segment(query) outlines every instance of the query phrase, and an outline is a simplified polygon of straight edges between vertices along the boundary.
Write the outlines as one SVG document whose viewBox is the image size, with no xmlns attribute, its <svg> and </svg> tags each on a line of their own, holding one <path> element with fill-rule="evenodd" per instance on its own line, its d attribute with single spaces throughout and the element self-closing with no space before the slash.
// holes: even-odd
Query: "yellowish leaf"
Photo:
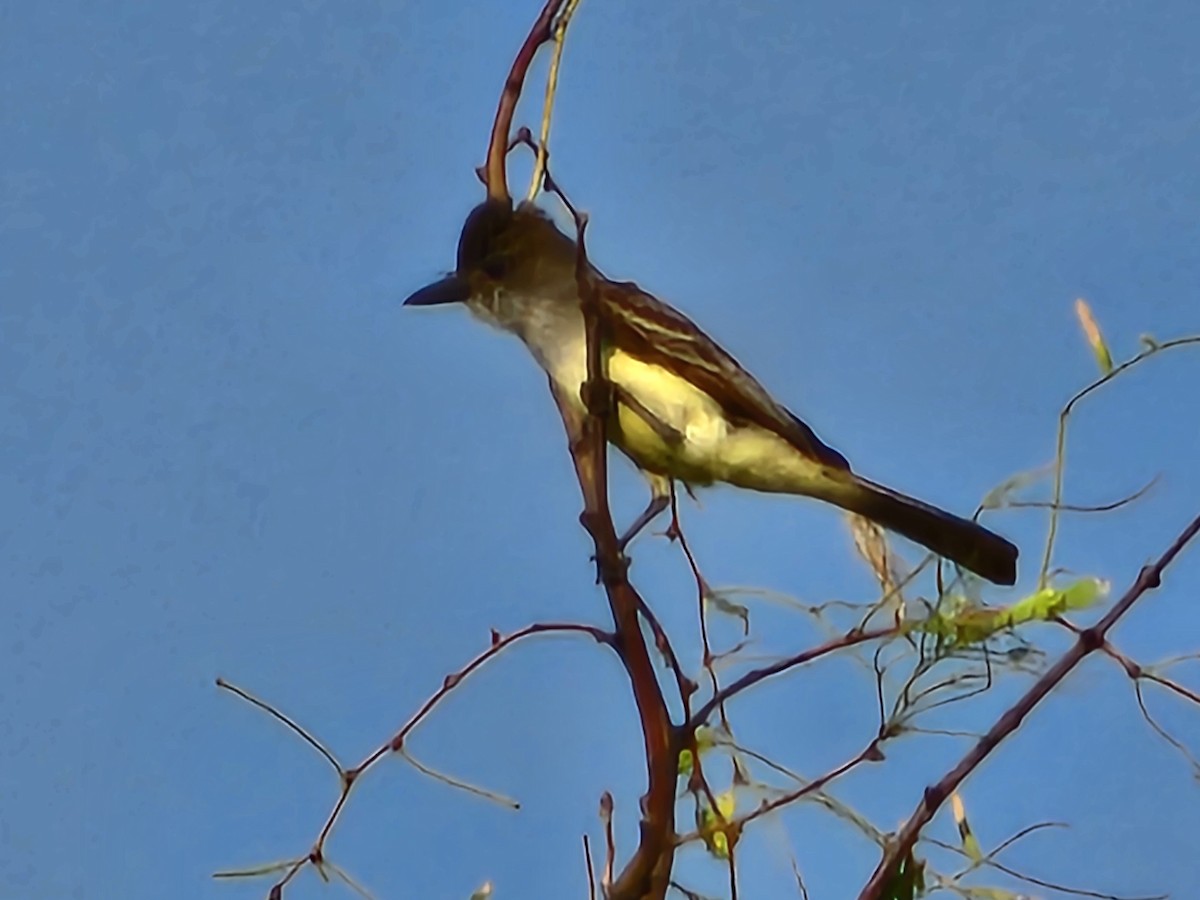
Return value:
<svg viewBox="0 0 1200 900">
<path fill-rule="evenodd" d="M 951 796 L 953 814 L 962 843 L 963 852 L 973 862 L 977 863 L 983 860 L 984 854 L 980 845 L 973 833 L 965 812 L 965 808 L 960 796 L 957 792 Z"/>
<path fill-rule="evenodd" d="M 1095 357 L 1103 375 L 1107 375 L 1111 373 L 1114 367 L 1112 357 L 1089 305 L 1082 297 L 1075 301 L 1075 311 L 1082 329 Z"/>
<path fill-rule="evenodd" d="M 716 809 L 706 804 L 698 807 L 696 815 L 697 827 L 710 853 L 719 859 L 728 859 L 730 850 L 729 839 L 724 826 L 729 822 L 736 808 L 736 798 L 732 789 L 716 796 Z"/>
</svg>

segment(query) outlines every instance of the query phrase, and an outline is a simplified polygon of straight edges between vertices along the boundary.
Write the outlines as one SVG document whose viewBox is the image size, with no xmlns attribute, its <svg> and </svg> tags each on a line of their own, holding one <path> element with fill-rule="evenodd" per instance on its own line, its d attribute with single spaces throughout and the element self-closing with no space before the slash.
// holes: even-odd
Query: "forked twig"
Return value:
<svg viewBox="0 0 1200 900">
<path fill-rule="evenodd" d="M 513 644 L 530 636 L 548 634 L 586 634 L 602 644 L 613 645 L 613 634 L 596 627 L 577 623 L 534 623 L 506 636 L 492 630 L 490 645 L 459 670 L 447 676 L 439 687 L 386 743 L 380 746 L 354 767 L 346 768 L 311 734 L 273 706 L 223 679 L 216 680 L 218 685 L 283 723 L 322 755 L 338 773 L 341 787 L 333 808 L 325 820 L 309 852 L 302 857 L 264 869 L 217 873 L 216 878 L 248 877 L 272 871 L 283 871 L 284 875 L 271 889 L 271 897 L 281 897 L 284 887 L 307 865 L 326 866 L 325 847 L 329 836 L 359 778 L 380 759 L 390 752 L 399 753 L 419 770 L 456 787 L 512 806 L 513 802 L 492 793 L 433 771 L 419 763 L 405 752 L 404 743 L 413 730 L 454 690 L 470 675 Z M 334 872 L 353 884 L 339 869 Z"/>
<path fill-rule="evenodd" d="M 1141 352 L 1112 369 L 1073 395 L 1060 411 L 1057 430 L 1053 488 L 1050 520 L 1038 585 L 1044 587 L 1047 582 L 1058 526 L 1059 511 L 1064 507 L 1062 498 L 1065 467 L 1065 450 L 1067 423 L 1075 406 L 1093 392 L 1145 360 L 1164 351 L 1182 346 L 1200 344 L 1200 336 L 1189 336 L 1151 345 Z"/>
<path fill-rule="evenodd" d="M 1082 631 L 1074 644 L 1017 702 L 1004 713 L 953 769 L 938 782 L 926 788 L 921 800 L 892 842 L 859 896 L 859 900 L 880 900 L 899 863 L 910 853 L 921 831 L 945 801 L 977 766 L 1010 734 L 1017 729 L 1026 716 L 1084 657 L 1101 648 L 1107 632 L 1146 592 L 1160 586 L 1162 573 L 1200 531 L 1200 515 L 1190 522 L 1162 555 L 1153 563 L 1144 567 L 1132 585 L 1096 625 Z"/>
<path fill-rule="evenodd" d="M 526 75 L 538 48 L 552 37 L 552 23 L 565 0 L 548 0 L 516 56 L 504 85 L 491 132 L 485 166 L 486 176 L 485 181 L 489 198 L 508 204 L 512 203 L 508 188 L 505 165 L 510 131 L 515 110 L 520 97 Z"/>
</svg>

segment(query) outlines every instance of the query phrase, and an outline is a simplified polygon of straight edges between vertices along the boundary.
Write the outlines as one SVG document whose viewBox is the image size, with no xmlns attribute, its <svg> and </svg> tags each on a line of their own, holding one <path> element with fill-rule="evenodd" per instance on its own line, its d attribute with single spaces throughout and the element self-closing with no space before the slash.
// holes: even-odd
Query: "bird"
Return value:
<svg viewBox="0 0 1200 900">
<path fill-rule="evenodd" d="M 409 295 L 403 305 L 418 307 L 462 303 L 477 318 L 520 339 L 548 377 L 552 391 L 576 418 L 587 413 L 581 391 L 587 378 L 587 346 L 579 276 L 586 272 L 605 331 L 603 359 L 614 401 L 605 436 L 649 481 L 651 497 L 647 507 L 621 538 L 622 547 L 667 507 L 672 480 L 692 488 L 724 483 L 753 491 L 811 497 L 868 519 L 999 585 L 1015 584 L 1018 547 L 985 527 L 858 475 L 843 455 L 821 441 L 813 429 L 776 400 L 744 367 L 685 315 L 631 282 L 610 281 L 589 260 L 581 263 L 577 239 L 564 233 L 540 207 L 527 201 L 516 206 L 490 197 L 470 210 L 460 233 L 455 271 Z"/>
</svg>

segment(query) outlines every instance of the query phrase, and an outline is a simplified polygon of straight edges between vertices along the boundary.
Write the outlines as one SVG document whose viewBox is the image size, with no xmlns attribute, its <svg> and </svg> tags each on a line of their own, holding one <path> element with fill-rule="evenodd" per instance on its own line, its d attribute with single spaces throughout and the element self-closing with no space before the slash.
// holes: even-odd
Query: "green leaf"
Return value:
<svg viewBox="0 0 1200 900">
<path fill-rule="evenodd" d="M 692 771 L 694 763 L 692 751 L 686 748 L 680 751 L 678 759 L 678 774 L 684 776 L 689 776 Z"/>
<path fill-rule="evenodd" d="M 706 726 L 699 726 L 695 732 L 695 743 L 696 751 L 702 755 L 718 744 L 716 729 Z M 678 763 L 678 771 L 680 775 L 690 775 L 694 764 L 693 752 L 689 747 L 680 751 Z"/>
</svg>

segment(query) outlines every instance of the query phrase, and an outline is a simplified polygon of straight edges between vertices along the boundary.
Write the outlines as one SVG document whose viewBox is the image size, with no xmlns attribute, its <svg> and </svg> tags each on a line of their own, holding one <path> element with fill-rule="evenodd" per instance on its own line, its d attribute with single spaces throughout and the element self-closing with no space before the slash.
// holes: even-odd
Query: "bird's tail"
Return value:
<svg viewBox="0 0 1200 900">
<path fill-rule="evenodd" d="M 1015 582 L 1018 548 L 1008 541 L 973 521 L 967 520 L 848 472 L 828 499 L 843 508 L 872 520 L 884 528 L 897 533 L 997 584 L 1010 585 Z"/>
</svg>

